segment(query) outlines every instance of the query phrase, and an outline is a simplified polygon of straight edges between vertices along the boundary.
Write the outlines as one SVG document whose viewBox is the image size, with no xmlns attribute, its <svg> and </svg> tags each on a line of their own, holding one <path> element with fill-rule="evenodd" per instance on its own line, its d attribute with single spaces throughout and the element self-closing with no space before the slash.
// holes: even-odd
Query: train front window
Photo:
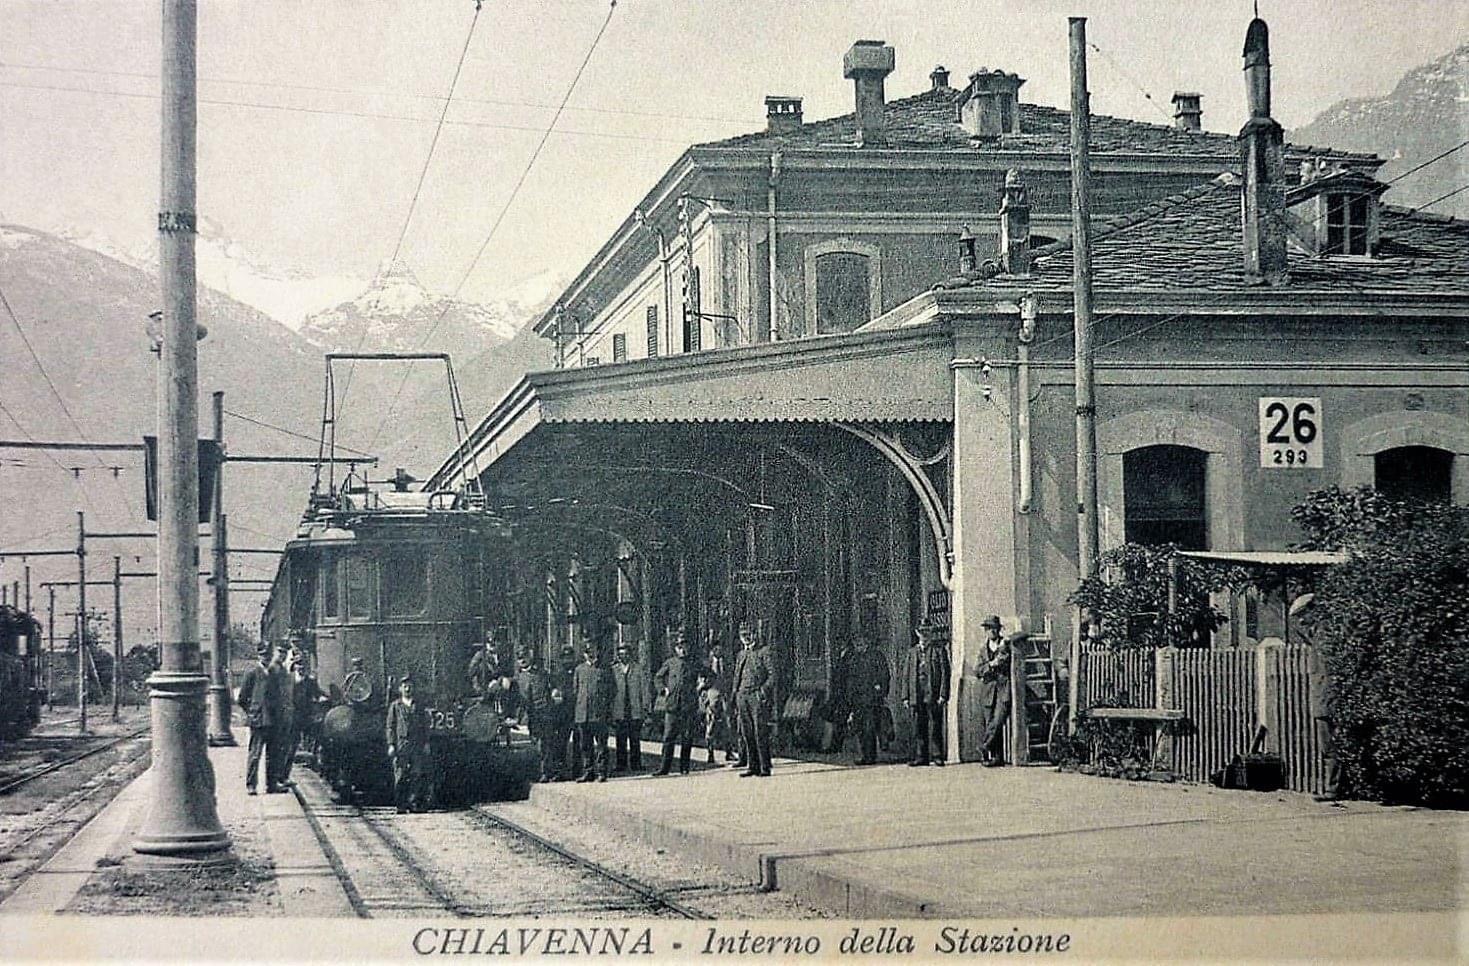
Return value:
<svg viewBox="0 0 1469 966">
<path fill-rule="evenodd" d="M 373 615 L 374 594 L 372 564 L 370 560 L 358 555 L 345 557 L 344 563 L 347 598 L 347 616 L 351 619 L 371 619 Z"/>
<path fill-rule="evenodd" d="M 427 563 L 424 557 L 413 552 L 402 550 L 387 554 L 383 560 L 382 573 L 382 591 L 384 614 L 388 616 L 401 617 L 417 616 L 423 613 L 426 607 L 428 586 Z"/>
<path fill-rule="evenodd" d="M 340 607 L 339 588 L 337 580 L 337 559 L 332 556 L 327 556 L 323 561 L 321 567 L 321 582 L 323 593 L 323 599 L 322 610 L 325 617 L 335 618 L 341 615 Z"/>
</svg>

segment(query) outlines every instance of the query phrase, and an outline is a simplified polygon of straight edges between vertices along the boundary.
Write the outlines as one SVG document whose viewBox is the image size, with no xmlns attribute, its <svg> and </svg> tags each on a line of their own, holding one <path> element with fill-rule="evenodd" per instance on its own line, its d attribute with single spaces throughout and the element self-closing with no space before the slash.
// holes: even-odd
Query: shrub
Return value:
<svg viewBox="0 0 1469 966">
<path fill-rule="evenodd" d="M 1469 591 L 1469 508 L 1441 505 L 1395 503 L 1366 488 L 1350 491 L 1333 488 L 1314 493 L 1292 513 L 1305 532 L 1305 548 L 1351 551 L 1349 562 L 1329 570 L 1317 584 L 1315 604 L 1305 615 L 1306 629 L 1322 652 L 1331 677 L 1330 698 L 1345 791 L 1357 797 L 1396 803 L 1463 806 L 1469 803 Z"/>
</svg>

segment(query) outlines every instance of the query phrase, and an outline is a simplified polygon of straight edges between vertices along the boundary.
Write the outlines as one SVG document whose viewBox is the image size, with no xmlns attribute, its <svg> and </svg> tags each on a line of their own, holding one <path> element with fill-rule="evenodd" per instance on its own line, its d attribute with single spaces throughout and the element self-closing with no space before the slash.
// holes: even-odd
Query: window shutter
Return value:
<svg viewBox="0 0 1469 966">
<path fill-rule="evenodd" d="M 647 357 L 656 358 L 658 354 L 658 309 L 656 305 L 648 305 L 646 313 L 647 335 Z"/>
<path fill-rule="evenodd" d="M 614 362 L 622 362 L 627 360 L 627 355 L 626 334 L 618 333 L 613 335 L 612 341 Z"/>
</svg>

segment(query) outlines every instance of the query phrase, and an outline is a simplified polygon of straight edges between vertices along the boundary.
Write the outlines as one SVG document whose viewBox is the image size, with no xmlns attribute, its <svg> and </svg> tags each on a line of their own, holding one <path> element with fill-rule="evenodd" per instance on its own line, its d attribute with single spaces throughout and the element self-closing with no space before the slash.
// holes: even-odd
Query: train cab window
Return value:
<svg viewBox="0 0 1469 966">
<path fill-rule="evenodd" d="M 334 618 L 341 616 L 339 587 L 337 578 L 338 574 L 337 561 L 335 557 L 329 556 L 322 561 L 321 570 L 321 584 L 323 592 L 322 612 L 325 617 Z"/>
<path fill-rule="evenodd" d="M 354 619 L 371 619 L 373 615 L 374 594 L 372 561 L 359 555 L 345 557 L 344 568 L 347 602 L 347 617 Z"/>
<path fill-rule="evenodd" d="M 421 615 L 425 610 L 427 605 L 428 580 L 427 561 L 423 556 L 411 551 L 403 550 L 387 554 L 383 559 L 381 576 L 383 609 L 385 616 L 404 617 Z"/>
</svg>

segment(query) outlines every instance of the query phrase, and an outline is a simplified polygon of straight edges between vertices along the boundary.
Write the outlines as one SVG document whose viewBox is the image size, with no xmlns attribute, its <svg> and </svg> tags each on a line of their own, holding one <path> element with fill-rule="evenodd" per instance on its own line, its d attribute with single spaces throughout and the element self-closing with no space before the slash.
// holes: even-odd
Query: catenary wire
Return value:
<svg viewBox="0 0 1469 966">
<path fill-rule="evenodd" d="M 225 415 L 296 438 L 315 443 L 319 442 L 319 438 L 285 428 L 248 415 L 225 409 Z M 372 455 L 362 451 L 339 445 L 338 448 L 353 454 L 368 457 Z"/>
<path fill-rule="evenodd" d="M 534 166 L 608 27 L 616 10 L 618 0 L 611 0 L 606 16 L 567 88 L 555 113 L 545 130 L 483 241 L 459 281 L 444 308 L 418 343 L 420 349 L 426 346 L 454 303 L 502 224 Z M 366 448 L 371 450 L 391 417 L 407 383 L 407 374 L 405 372 L 390 403 L 379 422 Z"/>
</svg>

